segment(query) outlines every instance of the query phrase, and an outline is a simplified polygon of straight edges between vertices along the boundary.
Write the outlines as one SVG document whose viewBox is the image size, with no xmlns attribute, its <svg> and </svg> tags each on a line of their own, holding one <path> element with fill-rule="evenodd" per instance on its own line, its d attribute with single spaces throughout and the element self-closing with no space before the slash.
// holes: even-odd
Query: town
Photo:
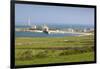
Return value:
<svg viewBox="0 0 100 69">
<path fill-rule="evenodd" d="M 40 26 L 42 27 L 35 26 L 37 25 L 33 25 L 27 28 L 17 28 L 16 31 L 29 32 L 40 32 L 48 34 L 53 33 L 63 33 L 61 34 L 66 33 L 70 33 L 79 34 L 88 35 L 92 35 L 94 33 L 94 29 L 90 28 L 86 29 L 87 28 L 83 29 L 79 29 L 67 28 L 63 30 L 56 29 L 52 28 L 54 29 L 48 27 L 45 23 L 44 25 Z"/>
<path fill-rule="evenodd" d="M 80 34 L 80 35 L 93 35 L 94 32 L 94 29 L 93 28 L 84 28 L 84 29 L 73 29 L 73 28 L 66 28 L 66 29 L 62 29 L 62 30 L 56 28 L 50 28 L 46 24 L 44 24 L 40 26 L 34 25 L 31 24 L 30 18 L 28 18 L 28 24 L 27 25 L 23 25 L 26 26 L 25 28 L 16 28 L 15 31 L 22 31 L 22 32 L 39 32 L 40 33 L 42 32 L 42 33 L 51 34 L 51 33 L 62 33 L 63 34 L 64 33 Z M 28 27 L 27 27 L 28 26 Z"/>
</svg>

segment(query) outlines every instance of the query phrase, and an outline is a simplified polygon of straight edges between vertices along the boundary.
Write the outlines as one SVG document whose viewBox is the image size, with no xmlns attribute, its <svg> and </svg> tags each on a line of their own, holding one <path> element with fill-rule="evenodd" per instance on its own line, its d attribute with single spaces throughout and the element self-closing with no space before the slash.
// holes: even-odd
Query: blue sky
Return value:
<svg viewBox="0 0 100 69">
<path fill-rule="evenodd" d="M 27 24 L 28 20 L 28 19 L 30 16 L 31 24 L 81 24 L 90 25 L 94 25 L 94 8 L 88 8 L 72 7 L 68 7 L 52 6 L 36 5 L 19 4 L 18 4 L 16 4 L 15 7 L 15 21 L 16 25 L 20 25 Z"/>
</svg>

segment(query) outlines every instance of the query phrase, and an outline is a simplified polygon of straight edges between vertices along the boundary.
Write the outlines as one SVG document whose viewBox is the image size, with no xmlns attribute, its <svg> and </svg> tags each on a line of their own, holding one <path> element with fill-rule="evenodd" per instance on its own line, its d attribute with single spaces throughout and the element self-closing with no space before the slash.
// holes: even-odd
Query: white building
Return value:
<svg viewBox="0 0 100 69">
<path fill-rule="evenodd" d="M 87 29 L 84 29 L 83 32 L 87 32 Z"/>
<path fill-rule="evenodd" d="M 49 30 L 48 26 L 47 25 L 43 25 L 43 31 L 48 32 Z"/>
<path fill-rule="evenodd" d="M 30 28 L 35 29 L 37 28 L 36 25 L 34 25 Z"/>
<path fill-rule="evenodd" d="M 69 27 L 68 32 L 74 32 L 74 29 L 70 28 Z"/>
</svg>

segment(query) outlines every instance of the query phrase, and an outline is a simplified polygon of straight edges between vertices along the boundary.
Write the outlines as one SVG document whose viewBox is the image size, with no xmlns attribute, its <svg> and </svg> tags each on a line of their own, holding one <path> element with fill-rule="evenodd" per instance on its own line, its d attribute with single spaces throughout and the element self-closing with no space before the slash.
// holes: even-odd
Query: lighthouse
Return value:
<svg viewBox="0 0 100 69">
<path fill-rule="evenodd" d="M 29 29 L 36 29 L 37 28 L 36 25 L 32 25 L 31 22 L 31 20 L 29 16 L 28 19 L 28 26 L 32 27 Z"/>
<path fill-rule="evenodd" d="M 28 26 L 31 26 L 30 17 L 28 17 Z"/>
</svg>

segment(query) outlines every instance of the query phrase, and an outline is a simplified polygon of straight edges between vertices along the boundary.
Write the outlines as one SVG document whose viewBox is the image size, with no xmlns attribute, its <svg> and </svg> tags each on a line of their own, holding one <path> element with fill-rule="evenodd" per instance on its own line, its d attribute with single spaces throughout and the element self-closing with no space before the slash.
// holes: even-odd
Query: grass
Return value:
<svg viewBox="0 0 100 69">
<path fill-rule="evenodd" d="M 37 64 L 44 64 L 57 63 L 62 63 L 75 62 L 79 62 L 92 61 L 94 60 L 94 58 L 93 54 L 94 56 L 93 52 L 88 52 L 90 53 L 76 54 L 70 55 L 62 56 L 51 58 L 52 57 L 44 58 L 34 58 L 31 60 L 24 60 L 26 61 L 22 60 L 18 60 L 16 61 L 16 65 L 30 65 L 34 64 L 32 65 Z"/>
<path fill-rule="evenodd" d="M 72 62 L 76 62 L 89 61 L 94 61 L 94 50 L 93 52 L 94 46 L 94 37 L 93 35 L 91 36 L 80 36 L 82 37 L 76 36 L 60 37 L 31 37 L 33 38 L 27 37 L 17 37 L 15 43 L 16 44 L 15 47 L 15 64 L 18 65 L 25 65 L 40 64 L 56 63 Z"/>
<path fill-rule="evenodd" d="M 76 46 L 82 46 L 86 45 L 85 46 L 87 45 L 90 46 L 88 45 L 92 46 L 94 42 L 93 39 L 94 41 L 93 37 L 89 36 L 88 37 L 86 36 L 79 37 L 72 36 L 68 37 L 57 37 L 53 38 L 45 37 L 46 38 L 42 37 L 39 37 L 29 38 L 28 37 L 24 38 L 26 37 L 16 38 L 16 46 L 17 44 L 16 48 L 33 48 L 37 47 L 35 48 L 48 47 L 68 47 L 69 45 L 69 47 L 73 46 L 71 47 Z M 18 45 L 19 42 L 20 45 Z M 67 40 L 69 41 L 64 41 Z"/>
</svg>

